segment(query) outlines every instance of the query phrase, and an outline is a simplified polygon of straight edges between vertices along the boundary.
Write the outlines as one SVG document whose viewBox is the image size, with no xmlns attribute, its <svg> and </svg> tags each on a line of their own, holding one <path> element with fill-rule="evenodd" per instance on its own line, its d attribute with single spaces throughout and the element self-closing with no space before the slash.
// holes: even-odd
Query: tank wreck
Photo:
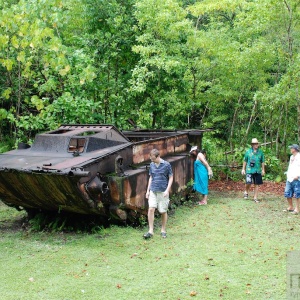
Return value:
<svg viewBox="0 0 300 300">
<path fill-rule="evenodd" d="M 62 125 L 58 129 L 44 133 L 37 134 L 32 145 L 20 144 L 18 149 L 0 154 L 0 199 L 7 205 L 20 209 L 24 209 L 29 213 L 37 211 L 66 211 L 81 214 L 99 215 L 126 221 L 147 213 L 148 206 L 145 196 L 149 176 L 148 171 L 150 161 L 149 154 L 154 147 L 159 150 L 162 158 L 170 162 L 174 173 L 174 181 L 172 187 L 172 193 L 182 192 L 193 176 L 193 158 L 190 157 L 189 152 L 191 145 L 201 145 L 202 135 L 205 130 L 145 130 L 137 129 L 129 131 L 120 131 L 112 125 Z"/>
</svg>

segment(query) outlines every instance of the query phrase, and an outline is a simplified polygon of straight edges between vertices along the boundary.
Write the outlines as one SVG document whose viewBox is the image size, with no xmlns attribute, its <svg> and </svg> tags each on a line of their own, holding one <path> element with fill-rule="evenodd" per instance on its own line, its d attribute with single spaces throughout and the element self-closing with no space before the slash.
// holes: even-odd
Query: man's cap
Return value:
<svg viewBox="0 0 300 300">
<path fill-rule="evenodd" d="M 253 138 L 251 142 L 251 144 L 259 144 L 259 140 L 258 142 L 257 138 Z"/>
<path fill-rule="evenodd" d="M 190 154 L 193 150 L 194 151 L 198 150 L 198 147 L 196 146 L 192 146 L 191 151 L 190 149 Z"/>
<path fill-rule="evenodd" d="M 300 150 L 299 147 L 299 145 L 295 144 L 293 144 L 289 146 L 290 149 L 294 149 L 298 151 Z"/>
</svg>

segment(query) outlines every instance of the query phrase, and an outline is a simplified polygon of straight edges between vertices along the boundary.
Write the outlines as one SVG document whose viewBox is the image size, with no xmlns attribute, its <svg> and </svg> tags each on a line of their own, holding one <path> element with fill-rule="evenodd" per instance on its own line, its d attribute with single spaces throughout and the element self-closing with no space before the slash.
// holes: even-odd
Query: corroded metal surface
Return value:
<svg viewBox="0 0 300 300">
<path fill-rule="evenodd" d="M 145 214 L 147 210 L 147 202 L 145 196 L 148 180 L 149 154 L 151 150 L 155 148 L 159 150 L 162 158 L 170 162 L 174 173 L 173 193 L 183 190 L 191 179 L 193 174 L 193 162 L 188 152 L 192 143 L 200 145 L 203 131 L 199 130 L 168 131 L 160 130 L 154 131 L 146 130 L 120 131 L 111 125 L 63 125 L 56 130 L 37 135 L 32 147 L 22 144 L 18 149 L 0 155 L 0 199 L 6 204 L 19 208 L 45 210 L 62 210 L 84 214 L 96 214 L 115 217 L 122 220 L 141 214 Z"/>
</svg>

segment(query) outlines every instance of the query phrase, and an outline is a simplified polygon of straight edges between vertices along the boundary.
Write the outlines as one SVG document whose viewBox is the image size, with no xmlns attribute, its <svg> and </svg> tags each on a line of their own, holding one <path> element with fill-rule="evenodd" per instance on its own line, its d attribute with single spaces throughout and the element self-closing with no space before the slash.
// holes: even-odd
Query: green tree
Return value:
<svg viewBox="0 0 300 300">
<path fill-rule="evenodd" d="M 207 117 L 206 124 L 215 127 L 219 136 L 229 141 L 229 146 L 232 151 L 236 143 L 246 142 L 249 134 L 260 129 L 254 126 L 259 120 L 259 99 L 255 97 L 256 91 L 266 88 L 270 79 L 269 70 L 274 62 L 273 47 L 267 44 L 264 37 L 265 19 L 259 27 L 249 23 L 253 21 L 249 16 L 253 16 L 257 11 L 258 5 L 249 2 L 224 0 L 219 2 L 203 1 L 188 7 L 189 12 L 195 17 L 196 34 L 194 43 L 202 47 L 202 51 L 210 62 L 211 67 L 207 70 L 206 75 L 211 86 L 201 97 L 206 97 L 208 109 L 211 113 Z"/>
<path fill-rule="evenodd" d="M 129 81 L 131 77 L 131 71 L 134 67 L 138 57 L 131 51 L 136 39 L 135 32 L 136 20 L 133 15 L 134 1 L 131 0 L 127 1 L 115 0 L 111 1 L 95 0 L 97 1 L 86 0 L 84 1 L 86 8 L 85 20 L 87 28 L 85 39 L 90 54 L 94 59 L 94 66 L 97 71 L 93 89 L 94 97 L 99 103 L 99 108 L 103 117 L 103 122 L 108 123 L 112 123 L 122 128 L 128 126 L 126 120 L 134 115 L 134 100 L 128 92 L 129 85 Z"/>
<path fill-rule="evenodd" d="M 191 102 L 189 98 L 186 94 L 186 88 L 185 74 L 189 67 L 187 57 L 189 50 L 187 44 L 187 40 L 189 35 L 193 34 L 192 25 L 191 21 L 187 17 L 187 12 L 183 9 L 178 1 L 172 0 L 168 1 L 158 0 L 147 1 L 143 0 L 137 2 L 135 15 L 138 21 L 137 32 L 137 44 L 133 47 L 133 51 L 138 54 L 140 58 L 133 71 L 130 92 L 137 96 L 136 112 L 139 116 L 139 124 L 144 127 L 186 127 L 188 119 L 187 114 L 191 107 Z"/>
<path fill-rule="evenodd" d="M 2 104 L 1 117 L 2 128 L 6 130 L 11 129 L 10 134 L 15 131 L 19 137 L 30 138 L 32 133 L 53 126 L 53 124 L 45 124 L 41 118 L 45 109 L 59 98 L 69 97 L 69 93 L 76 95 L 78 100 L 84 97 L 84 89 L 95 77 L 92 61 L 83 51 L 64 45 L 63 40 L 59 32 L 61 27 L 58 20 L 64 20 L 61 16 L 65 9 L 61 1 L 21 1 L 16 5 L 12 5 L 1 10 L 0 20 L 0 39 L 1 43 L 0 60 L 0 71 L 2 75 L 0 82 L 0 100 Z M 60 111 L 64 111 L 64 107 L 59 107 Z"/>
</svg>

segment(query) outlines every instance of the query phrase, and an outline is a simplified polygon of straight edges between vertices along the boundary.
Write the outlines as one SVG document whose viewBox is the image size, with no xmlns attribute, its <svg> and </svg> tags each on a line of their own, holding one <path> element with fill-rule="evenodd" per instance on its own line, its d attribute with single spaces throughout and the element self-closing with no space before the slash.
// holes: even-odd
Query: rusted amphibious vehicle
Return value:
<svg viewBox="0 0 300 300">
<path fill-rule="evenodd" d="M 120 131 L 112 125 L 63 125 L 56 130 L 37 135 L 31 147 L 27 145 L 21 145 L 15 150 L 0 154 L 0 198 L 5 204 L 31 212 L 43 210 L 50 211 L 66 211 L 83 214 L 92 214 L 113 217 L 123 220 L 134 218 L 147 212 L 147 202 L 145 195 L 148 180 L 149 154 L 153 148 L 158 149 L 164 159 L 170 162 L 174 173 L 174 181 L 172 187 L 172 193 L 182 191 L 193 176 L 193 161 L 189 155 L 190 145 L 201 144 L 203 130 L 155 130 L 144 130 Z"/>
</svg>

